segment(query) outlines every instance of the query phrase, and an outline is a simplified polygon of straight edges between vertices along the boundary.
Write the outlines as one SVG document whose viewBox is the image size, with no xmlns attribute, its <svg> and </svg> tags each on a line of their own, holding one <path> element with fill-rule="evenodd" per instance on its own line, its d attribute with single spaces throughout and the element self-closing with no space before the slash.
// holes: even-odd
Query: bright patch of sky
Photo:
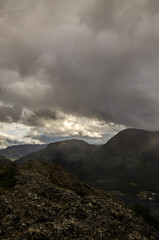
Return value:
<svg viewBox="0 0 159 240">
<path fill-rule="evenodd" d="M 104 144 L 108 140 L 115 134 L 120 130 L 124 129 L 124 126 L 118 126 L 114 124 L 107 124 L 103 121 L 100 121 L 96 119 L 91 119 L 84 117 L 79 117 L 72 115 L 66 115 L 62 118 L 57 120 L 50 120 L 46 121 L 44 127 L 32 127 L 24 125 L 20 123 L 1 123 L 0 126 L 1 129 L 0 134 L 0 142 L 1 148 L 8 147 L 6 146 L 19 144 L 32 143 L 37 144 L 42 143 L 46 143 L 73 138 L 82 139 L 89 143 L 96 144 Z"/>
</svg>

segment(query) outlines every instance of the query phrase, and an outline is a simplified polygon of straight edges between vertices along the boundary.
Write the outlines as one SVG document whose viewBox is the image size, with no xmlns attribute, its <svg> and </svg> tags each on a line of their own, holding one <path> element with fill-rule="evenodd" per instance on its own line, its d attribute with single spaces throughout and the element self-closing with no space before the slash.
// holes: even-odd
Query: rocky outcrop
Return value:
<svg viewBox="0 0 159 240">
<path fill-rule="evenodd" d="M 16 183 L 12 188 L 0 196 L 0 217 L 1 221 L 0 228 L 0 239 L 15 240 L 27 239 L 31 240 L 35 239 L 42 240 L 106 240 L 158 240 L 158 233 L 154 228 L 149 226 L 141 217 L 139 217 L 123 203 L 116 200 L 108 193 L 88 186 L 81 182 L 73 174 L 69 173 L 58 165 L 51 163 L 46 163 L 30 161 L 16 167 Z"/>
</svg>

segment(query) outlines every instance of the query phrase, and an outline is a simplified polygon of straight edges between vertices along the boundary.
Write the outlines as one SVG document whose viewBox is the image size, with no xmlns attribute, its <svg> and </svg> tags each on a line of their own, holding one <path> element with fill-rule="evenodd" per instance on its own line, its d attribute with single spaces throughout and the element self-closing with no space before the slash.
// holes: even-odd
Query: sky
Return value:
<svg viewBox="0 0 159 240">
<path fill-rule="evenodd" d="M 159 0 L 54 0 L 0 0 L 0 148 L 15 144 L 28 143 L 44 143 L 73 138 L 82 139 L 91 143 L 101 144 L 105 142 L 112 136 L 119 131 L 126 128 L 138 128 L 150 130 L 159 130 L 159 28 Z"/>
</svg>

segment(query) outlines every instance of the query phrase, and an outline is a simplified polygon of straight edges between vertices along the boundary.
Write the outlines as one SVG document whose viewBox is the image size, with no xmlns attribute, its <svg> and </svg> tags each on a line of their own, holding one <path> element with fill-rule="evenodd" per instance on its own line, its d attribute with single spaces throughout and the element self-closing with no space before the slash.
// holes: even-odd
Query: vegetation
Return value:
<svg viewBox="0 0 159 240">
<path fill-rule="evenodd" d="M 126 240 L 131 239 L 158 240 L 158 231 L 153 228 L 146 223 L 143 218 L 139 217 L 123 203 L 117 200 L 105 191 L 93 188 L 83 183 L 75 176 L 67 171 L 57 164 L 42 162 L 33 160 L 17 166 L 16 171 L 17 180 L 15 186 L 0 197 L 0 217 L 1 221 L 0 228 L 0 239 L 16 240 L 27 239 L 42 239 L 49 240 L 54 239 L 59 240 L 63 239 L 71 240 L 92 239 Z M 9 163 L 8 167 L 13 165 Z"/>
<path fill-rule="evenodd" d="M 136 203 L 132 206 L 132 210 L 134 210 L 139 217 L 141 215 L 144 219 L 146 221 L 151 225 L 157 229 L 158 231 L 159 229 L 159 216 L 155 215 L 152 214 L 149 208 L 142 204 Z"/>
<path fill-rule="evenodd" d="M 14 164 L 6 163 L 2 161 L 0 161 L 0 194 L 3 194 L 5 190 L 9 189 L 10 188 L 14 185 L 16 181 L 15 177 L 16 171 L 16 165 Z"/>
</svg>

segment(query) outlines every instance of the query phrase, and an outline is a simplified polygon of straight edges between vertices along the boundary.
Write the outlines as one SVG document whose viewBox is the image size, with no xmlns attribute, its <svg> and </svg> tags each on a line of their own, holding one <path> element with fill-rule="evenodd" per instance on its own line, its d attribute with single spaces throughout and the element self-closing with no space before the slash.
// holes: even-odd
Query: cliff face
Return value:
<svg viewBox="0 0 159 240">
<path fill-rule="evenodd" d="M 34 161 L 30 161 L 16 167 L 16 181 L 15 185 L 0 196 L 0 217 L 1 221 L 0 228 L 0 239 L 17 240 L 23 239 L 60 240 L 70 240 L 74 239 L 83 240 L 100 240 L 104 239 L 117 240 L 143 240 L 158 239 L 158 234 L 156 230 L 148 225 L 141 217 L 137 217 L 135 213 L 124 204 L 112 198 L 109 193 L 92 188 L 79 181 L 79 179 L 59 166 L 52 163 L 45 163 Z"/>
</svg>

